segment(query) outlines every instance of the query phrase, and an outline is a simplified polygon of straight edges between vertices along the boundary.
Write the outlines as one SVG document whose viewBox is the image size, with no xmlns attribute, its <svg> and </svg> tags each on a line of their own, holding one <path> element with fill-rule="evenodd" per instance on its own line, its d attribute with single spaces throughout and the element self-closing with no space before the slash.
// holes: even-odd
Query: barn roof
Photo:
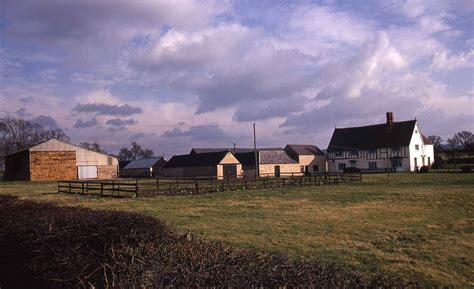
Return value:
<svg viewBox="0 0 474 289">
<path fill-rule="evenodd" d="M 288 149 L 294 152 L 295 154 L 300 155 L 324 155 L 324 154 L 318 147 L 314 145 L 302 144 L 288 144 L 285 148 L 285 150 Z"/>
<path fill-rule="evenodd" d="M 192 148 L 190 154 L 197 154 L 215 152 L 223 152 L 244 153 L 254 152 L 254 148 L 235 148 L 235 152 L 233 148 Z M 281 150 L 281 148 L 257 148 L 257 150 Z"/>
<path fill-rule="evenodd" d="M 31 150 L 44 145 L 48 145 L 50 144 L 54 145 L 54 143 L 58 144 L 62 144 L 69 147 L 72 151 L 76 151 L 77 149 L 81 149 L 89 151 L 98 154 L 104 155 L 109 157 L 116 158 L 115 156 L 92 150 L 83 147 L 78 145 L 73 144 L 63 141 L 56 139 L 47 139 L 49 140 L 44 140 L 36 143 L 28 147 L 21 150 L 19 150 L 7 155 L 11 155 L 24 151 Z"/>
<path fill-rule="evenodd" d="M 259 151 L 259 164 L 288 164 L 299 163 L 293 159 L 282 149 L 278 150 L 265 150 Z"/>
<path fill-rule="evenodd" d="M 162 157 L 153 157 L 155 158 L 141 159 L 132 161 L 126 165 L 123 169 L 123 170 L 132 169 L 147 169 L 153 166 L 159 161 L 164 158 Z"/>
<path fill-rule="evenodd" d="M 358 127 L 335 129 L 328 147 L 328 151 L 334 151 L 340 149 L 374 149 L 383 147 L 408 146 L 410 143 L 414 129 L 416 124 L 416 120 L 409 120 L 411 121 L 394 122 L 390 128 L 385 124 L 381 124 Z"/>
<path fill-rule="evenodd" d="M 196 154 L 180 155 L 176 155 L 172 157 L 164 167 L 164 168 L 187 167 L 207 166 L 211 166 L 218 165 L 222 160 L 229 152 L 227 151 L 221 151 L 219 152 L 202 153 Z"/>
</svg>

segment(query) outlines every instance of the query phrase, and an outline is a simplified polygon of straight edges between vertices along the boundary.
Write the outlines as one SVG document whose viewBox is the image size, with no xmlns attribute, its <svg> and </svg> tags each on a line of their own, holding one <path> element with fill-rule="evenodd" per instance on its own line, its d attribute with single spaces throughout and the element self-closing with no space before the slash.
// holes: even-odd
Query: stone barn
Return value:
<svg viewBox="0 0 474 289">
<path fill-rule="evenodd" d="M 132 161 L 127 164 L 124 168 L 120 170 L 120 177 L 155 177 L 161 174 L 162 168 L 166 164 L 166 160 L 162 157 L 153 157 L 155 158 L 141 159 Z"/>
<path fill-rule="evenodd" d="M 109 179 L 117 177 L 118 169 L 118 158 L 87 149 L 55 139 L 51 139 L 32 146 L 28 148 L 9 155 L 5 156 L 5 173 L 4 178 L 7 180 L 19 180 L 42 181 L 60 180 L 83 179 Z"/>
<path fill-rule="evenodd" d="M 232 178 L 238 178 L 242 177 L 242 166 L 232 152 L 226 151 L 221 151 L 219 152 L 201 153 L 197 154 L 177 155 L 172 157 L 163 168 L 162 172 L 162 176 L 167 177 L 191 178 L 198 177 L 217 177 L 217 179 Z"/>
</svg>

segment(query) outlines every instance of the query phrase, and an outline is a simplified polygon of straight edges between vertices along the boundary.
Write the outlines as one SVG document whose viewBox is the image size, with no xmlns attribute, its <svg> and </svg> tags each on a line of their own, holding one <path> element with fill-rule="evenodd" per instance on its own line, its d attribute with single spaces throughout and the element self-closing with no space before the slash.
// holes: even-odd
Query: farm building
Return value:
<svg viewBox="0 0 474 289">
<path fill-rule="evenodd" d="M 300 171 L 306 174 L 317 173 L 322 173 L 326 172 L 326 157 L 324 153 L 317 146 L 313 145 L 309 145 L 289 144 L 284 149 L 288 155 L 299 163 L 300 167 Z"/>
<path fill-rule="evenodd" d="M 257 148 L 257 156 L 260 176 L 283 176 L 293 174 L 301 174 L 300 170 L 300 166 L 297 160 L 292 159 L 282 148 Z M 222 152 L 235 151 L 234 155 L 242 166 L 242 175 L 245 177 L 255 177 L 255 154 L 254 149 L 246 148 L 225 149 L 213 148 L 201 148 L 199 149 L 193 148 L 190 154 L 201 154 L 205 152 Z"/>
<path fill-rule="evenodd" d="M 54 139 L 51 139 L 32 146 L 28 148 L 6 156 L 5 159 L 5 180 L 28 180 L 35 181 L 58 180 L 83 179 L 109 179 L 117 177 L 118 166 L 118 162 L 117 158 Z"/>
<path fill-rule="evenodd" d="M 162 157 L 155 157 L 153 158 L 135 160 L 128 163 L 124 168 L 120 170 L 120 177 L 155 177 L 161 174 L 162 168 L 166 164 L 166 160 Z"/>
<path fill-rule="evenodd" d="M 415 171 L 424 166 L 431 166 L 434 160 L 434 151 L 433 146 L 429 141 L 422 133 L 419 124 L 416 119 L 407 121 L 397 122 L 393 122 L 393 113 L 389 112 L 387 114 L 386 123 L 366 126 L 336 129 L 334 131 L 328 147 L 328 169 L 332 172 L 342 171 L 347 168 L 357 168 L 363 171 L 373 171 L 390 169 L 398 171 Z"/>
<path fill-rule="evenodd" d="M 242 166 L 232 152 L 226 151 L 221 151 L 219 152 L 212 152 L 195 154 L 181 155 L 177 155 L 172 157 L 163 168 L 161 176 L 168 177 L 192 178 L 197 177 L 217 177 L 219 180 L 227 177 L 234 178 L 242 176 Z"/>
<path fill-rule="evenodd" d="M 258 150 L 258 158 L 259 170 L 258 175 L 261 177 L 270 176 L 268 177 L 273 177 L 288 176 L 293 174 L 298 175 L 300 171 L 300 166 L 298 162 L 290 157 L 282 148 L 277 150 L 273 149 L 269 150 Z"/>
</svg>

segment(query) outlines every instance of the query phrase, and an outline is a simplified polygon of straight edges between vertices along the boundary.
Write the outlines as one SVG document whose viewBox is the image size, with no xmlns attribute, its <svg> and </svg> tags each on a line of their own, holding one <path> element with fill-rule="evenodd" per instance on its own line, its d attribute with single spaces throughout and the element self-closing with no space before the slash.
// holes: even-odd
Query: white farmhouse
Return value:
<svg viewBox="0 0 474 289">
<path fill-rule="evenodd" d="M 434 151 L 433 146 L 429 140 L 422 134 L 419 124 L 416 119 L 408 121 L 393 122 L 393 112 L 387 112 L 387 118 L 386 123 L 381 124 L 358 127 L 335 129 L 327 150 L 328 156 L 328 170 L 331 172 L 340 172 L 347 168 L 351 167 L 361 169 L 361 171 L 371 171 L 384 170 L 390 168 L 400 171 L 415 171 L 424 166 L 431 166 L 434 161 Z"/>
</svg>

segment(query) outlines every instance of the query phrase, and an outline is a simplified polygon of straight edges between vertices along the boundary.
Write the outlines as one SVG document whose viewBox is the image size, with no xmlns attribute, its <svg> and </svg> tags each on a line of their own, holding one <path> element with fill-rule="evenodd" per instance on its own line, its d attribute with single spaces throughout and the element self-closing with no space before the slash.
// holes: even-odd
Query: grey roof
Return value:
<svg viewBox="0 0 474 289">
<path fill-rule="evenodd" d="M 313 145 L 290 144 L 284 149 L 289 149 L 291 150 L 298 155 L 324 155 L 324 154 L 317 146 Z"/>
<path fill-rule="evenodd" d="M 293 159 L 282 149 L 278 150 L 263 150 L 259 151 L 259 163 L 262 164 L 288 164 L 299 163 Z"/>
<path fill-rule="evenodd" d="M 158 161 L 162 159 L 164 157 L 155 157 L 153 158 L 145 159 L 141 159 L 132 161 L 123 168 L 123 170 L 132 169 L 142 169 L 149 168 L 155 165 Z"/>
<path fill-rule="evenodd" d="M 215 152 L 227 152 L 229 151 L 235 153 L 245 153 L 252 152 L 255 150 L 252 148 L 236 148 L 234 152 L 234 148 L 192 148 L 190 154 L 212 153 Z M 265 150 L 281 150 L 281 148 L 257 148 L 258 151 Z"/>
<path fill-rule="evenodd" d="M 211 166 L 215 166 L 220 163 L 229 152 L 227 151 L 218 151 L 220 152 L 199 153 L 184 155 L 176 155 L 171 158 L 164 167 L 165 168 L 190 167 L 198 167 Z"/>
</svg>

